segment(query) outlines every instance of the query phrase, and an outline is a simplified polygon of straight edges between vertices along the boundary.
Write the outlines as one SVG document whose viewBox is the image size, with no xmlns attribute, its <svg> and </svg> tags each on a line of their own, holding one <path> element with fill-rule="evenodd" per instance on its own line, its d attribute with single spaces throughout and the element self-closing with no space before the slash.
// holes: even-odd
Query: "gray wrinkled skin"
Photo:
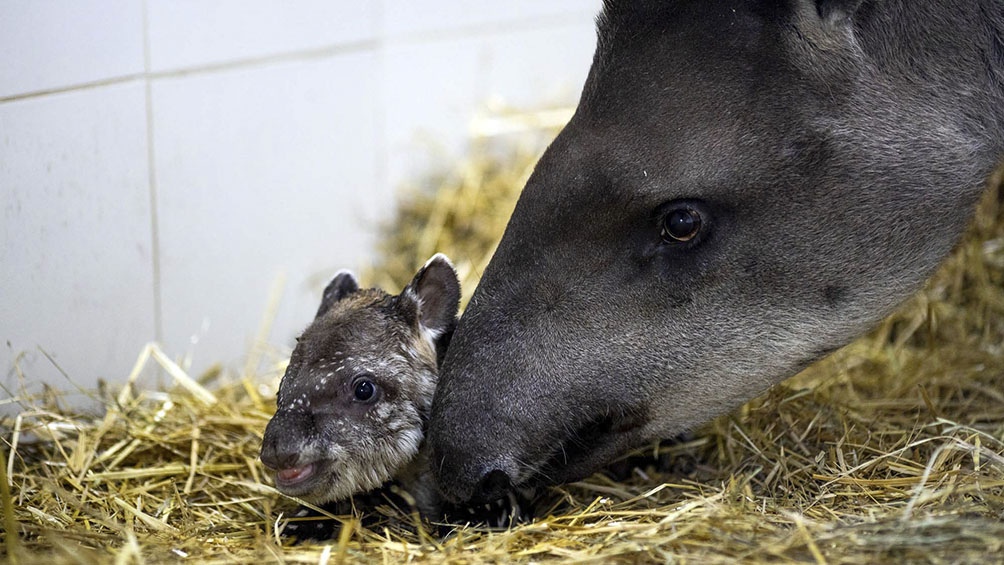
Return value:
<svg viewBox="0 0 1004 565">
<path fill-rule="evenodd" d="M 599 44 L 576 114 L 540 160 L 520 199 L 501 242 L 457 330 L 443 366 L 429 430 L 438 485 L 451 500 L 491 497 L 508 486 L 563 482 L 586 476 L 630 447 L 679 434 L 743 403 L 873 326 L 920 286 L 960 237 L 986 179 L 1004 153 L 1004 3 L 999 0 L 743 1 L 636 1 L 609 1 L 599 20 Z M 700 231 L 683 244 L 665 236 L 666 218 L 681 208 L 699 214 Z"/>
<path fill-rule="evenodd" d="M 318 505 L 377 489 L 393 479 L 410 494 L 421 512 L 436 516 L 440 503 L 428 471 L 428 459 L 423 450 L 424 432 L 437 380 L 438 362 L 455 327 L 460 291 L 454 268 L 444 256 L 437 255 L 429 261 L 400 295 L 392 296 L 378 289 L 360 289 L 353 275 L 341 272 L 329 285 L 315 319 L 299 338 L 277 394 L 277 411 L 265 429 L 260 459 L 273 472 L 278 490 Z M 375 387 L 373 397 L 361 401 L 354 391 L 364 379 Z"/>
</svg>

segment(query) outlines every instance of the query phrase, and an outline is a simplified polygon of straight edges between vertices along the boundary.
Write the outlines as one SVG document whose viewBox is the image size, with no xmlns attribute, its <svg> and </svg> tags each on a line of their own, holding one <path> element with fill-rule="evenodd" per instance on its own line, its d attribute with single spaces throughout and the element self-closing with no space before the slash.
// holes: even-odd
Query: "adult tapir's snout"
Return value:
<svg viewBox="0 0 1004 565">
<path fill-rule="evenodd" d="M 523 354 L 530 346 L 521 337 L 520 328 L 503 320 L 476 320 L 474 315 L 466 323 L 491 327 L 501 351 L 507 350 L 506 356 L 486 365 L 486 358 L 495 355 L 490 352 L 444 364 L 451 371 L 464 377 L 451 379 L 437 389 L 429 435 L 434 465 L 445 480 L 439 485 L 447 497 L 459 501 L 496 499 L 501 492 L 518 483 L 527 470 L 519 461 L 526 459 L 524 453 L 541 450 L 534 441 L 550 437 L 553 432 L 546 421 L 536 422 L 531 413 L 562 409 L 550 400 L 563 394 L 541 380 L 528 388 L 516 379 L 488 379 L 482 370 L 490 367 L 495 374 L 529 374 L 533 371 L 522 363 Z M 520 402 L 509 403 L 503 408 L 497 403 L 496 398 L 521 398 Z M 523 434 L 524 422 L 535 421 L 533 433 Z M 459 343 L 455 340 L 450 347 L 456 347 Z M 481 385 L 490 385 L 486 391 Z"/>
<path fill-rule="evenodd" d="M 448 499 L 458 501 L 488 501 L 498 499 L 499 495 L 511 488 L 519 471 L 517 462 L 512 452 L 498 451 L 487 441 L 493 434 L 484 435 L 480 434 L 476 437 L 452 437 L 449 430 L 430 439 L 432 447 L 433 459 L 441 476 L 447 479 L 440 483 L 440 490 Z M 448 411 L 443 417 L 450 419 L 459 418 L 470 421 L 470 415 L 466 413 L 453 414 Z M 501 433 L 495 436 L 496 441 L 502 441 L 507 434 Z M 470 425 L 482 425 L 482 422 L 475 420 Z M 500 426 L 492 426 L 497 431 Z"/>
<path fill-rule="evenodd" d="M 594 274 L 593 280 L 544 279 L 544 272 L 571 272 L 562 255 L 540 254 L 542 248 L 527 240 L 522 242 L 526 254 L 537 257 L 515 273 L 496 280 L 487 272 L 475 301 L 491 296 L 498 309 L 469 309 L 447 353 L 433 407 L 429 435 L 433 465 L 440 479 L 440 488 L 448 498 L 459 501 L 495 499 L 511 487 L 566 481 L 584 476 L 601 463 L 635 444 L 648 418 L 645 386 L 635 387 L 629 377 L 618 383 L 616 367 L 602 348 L 623 338 L 604 338 L 606 326 L 623 324 L 623 317 L 612 309 L 622 306 L 615 297 L 604 304 L 591 304 L 596 284 L 606 284 L 607 275 Z M 606 313 L 598 319 L 591 316 L 597 310 Z"/>
<path fill-rule="evenodd" d="M 433 467 L 444 495 L 455 501 L 485 501 L 495 499 L 508 488 L 559 483 L 582 478 L 627 449 L 652 436 L 652 418 L 669 409 L 682 421 L 695 417 L 690 407 L 677 407 L 671 395 L 654 414 L 649 406 L 654 391 L 661 385 L 680 384 L 693 369 L 691 362 L 672 352 L 654 349 L 644 336 L 652 330 L 650 325 L 634 323 L 651 302 L 637 295 L 639 284 L 623 272 L 625 265 L 608 265 L 596 254 L 591 262 L 578 256 L 579 265 L 565 264 L 566 256 L 558 250 L 554 256 L 543 251 L 562 245 L 555 241 L 543 247 L 523 239 L 520 257 L 537 257 L 512 272 L 497 265 L 487 272 L 466 315 L 462 319 L 443 364 L 433 406 L 428 436 Z M 686 348 L 686 333 L 672 327 L 660 332 L 677 345 Z M 598 302 L 605 289 L 621 289 Z M 645 380 L 644 374 L 663 373 L 659 379 Z"/>
</svg>

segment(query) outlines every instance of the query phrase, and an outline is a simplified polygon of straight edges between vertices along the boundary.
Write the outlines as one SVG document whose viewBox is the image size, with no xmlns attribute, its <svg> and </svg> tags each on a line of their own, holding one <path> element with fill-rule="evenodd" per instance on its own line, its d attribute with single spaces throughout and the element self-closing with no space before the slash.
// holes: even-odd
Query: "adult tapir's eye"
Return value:
<svg viewBox="0 0 1004 565">
<path fill-rule="evenodd" d="M 354 400 L 361 402 L 369 402 L 375 399 L 377 391 L 377 386 L 370 378 L 366 377 L 358 378 L 354 385 Z"/>
<path fill-rule="evenodd" d="M 684 206 L 670 209 L 664 218 L 661 233 L 662 239 L 668 243 L 677 242 L 686 242 L 691 240 L 699 234 L 702 224 L 702 219 L 700 213 L 692 208 Z"/>
</svg>

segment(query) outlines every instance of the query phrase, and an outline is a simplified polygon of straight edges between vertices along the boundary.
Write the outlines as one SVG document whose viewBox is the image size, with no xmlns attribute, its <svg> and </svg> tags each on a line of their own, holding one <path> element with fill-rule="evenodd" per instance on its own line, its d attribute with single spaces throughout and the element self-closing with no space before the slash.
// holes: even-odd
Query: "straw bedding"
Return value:
<svg viewBox="0 0 1004 565">
<path fill-rule="evenodd" d="M 990 189 L 968 236 L 924 290 L 875 330 L 735 412 L 700 428 L 693 436 L 647 449 L 584 481 L 555 488 L 541 497 L 537 520 L 502 532 L 462 527 L 445 539 L 407 513 L 384 507 L 377 518 L 347 515 L 337 539 L 292 546 L 277 535 L 297 504 L 276 494 L 256 457 L 261 434 L 274 406 L 274 392 L 287 352 L 269 351 L 259 369 L 241 374 L 218 370 L 193 379 L 154 345 L 144 350 L 125 388 L 94 391 L 104 408 L 95 416 L 67 410 L 57 391 L 19 399 L 25 411 L 0 423 L 3 463 L 0 475 L 5 561 L 28 563 L 155 563 L 187 560 L 204 563 L 290 562 L 478 562 L 595 561 L 874 563 L 879 560 L 942 563 L 994 561 L 1004 555 L 1004 227 L 1000 188 Z M 498 143 L 478 146 L 463 165 L 405 196 L 368 280 L 397 291 L 435 250 L 455 258 L 468 296 L 489 257 L 540 147 Z M 174 383 L 164 391 L 140 384 L 158 371 Z"/>
</svg>

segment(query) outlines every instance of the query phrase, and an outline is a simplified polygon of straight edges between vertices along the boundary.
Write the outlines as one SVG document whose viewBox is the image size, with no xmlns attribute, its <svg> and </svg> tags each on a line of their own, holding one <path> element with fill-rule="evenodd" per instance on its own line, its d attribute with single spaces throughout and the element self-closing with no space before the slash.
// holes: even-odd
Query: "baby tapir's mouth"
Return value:
<svg viewBox="0 0 1004 565">
<path fill-rule="evenodd" d="M 312 462 L 303 466 L 281 469 L 276 472 L 276 481 L 278 486 L 283 487 L 290 487 L 302 483 L 314 475 L 315 466 Z"/>
</svg>

